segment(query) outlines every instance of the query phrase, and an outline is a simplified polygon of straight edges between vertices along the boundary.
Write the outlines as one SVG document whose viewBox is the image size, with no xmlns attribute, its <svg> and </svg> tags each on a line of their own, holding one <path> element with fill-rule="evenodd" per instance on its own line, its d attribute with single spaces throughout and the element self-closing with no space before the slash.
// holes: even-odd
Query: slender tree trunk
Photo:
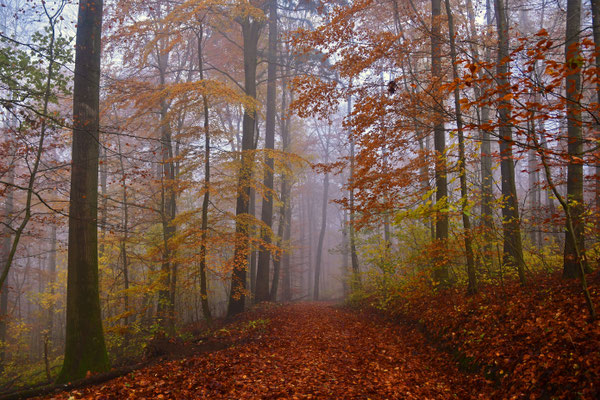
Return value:
<svg viewBox="0 0 600 400">
<path fill-rule="evenodd" d="M 328 196 L 329 188 L 329 174 L 325 173 L 323 184 L 323 191 L 321 215 L 321 224 L 317 248 L 317 253 L 315 263 L 315 273 L 314 278 L 313 299 L 315 300 L 319 300 L 320 292 L 319 288 L 320 284 L 321 269 L 323 245 L 326 231 L 327 219 Z M 328 145 L 325 152 L 329 151 Z"/>
<path fill-rule="evenodd" d="M 433 276 L 435 281 L 440 284 L 448 284 L 449 278 L 448 262 L 446 258 L 446 252 L 449 230 L 449 222 L 447 209 L 448 193 L 447 184 L 445 131 L 443 119 L 443 112 L 441 104 L 435 105 L 435 119 L 433 128 L 434 134 L 434 146 L 436 153 L 435 170 L 436 192 L 436 252 L 434 272 Z M 441 0 L 432 0 L 431 53 L 431 68 L 434 91 L 435 93 L 442 82 L 441 57 L 440 17 L 441 13 Z M 442 102 L 436 98 L 435 101 Z"/>
<path fill-rule="evenodd" d="M 493 205 L 494 201 L 493 186 L 492 155 L 490 131 L 485 127 L 491 124 L 490 113 L 490 108 L 488 104 L 484 103 L 481 107 L 480 129 L 479 129 L 481 144 L 480 150 L 481 160 L 480 164 L 481 172 L 481 224 L 483 228 L 483 257 L 486 265 L 493 264 L 492 248 L 491 243 L 494 230 Z M 486 23 L 489 28 L 492 24 L 492 12 L 490 0 L 486 0 Z M 486 44 L 484 52 L 484 61 L 491 64 L 491 47 Z M 484 87 L 476 89 L 481 95 L 488 87 Z M 474 15 L 469 18 L 474 28 Z M 479 71 L 481 79 L 485 71 Z"/>
<path fill-rule="evenodd" d="M 119 161 L 121 170 L 123 190 L 122 196 L 123 206 L 123 217 L 122 221 L 123 227 L 122 237 L 120 243 L 120 248 L 122 263 L 123 282 L 124 288 L 123 299 L 125 315 L 123 323 L 127 326 L 129 322 L 129 263 L 127 249 L 129 212 L 128 208 L 127 175 L 125 170 L 121 144 L 121 139 L 119 135 L 117 138 L 119 154 Z"/>
<path fill-rule="evenodd" d="M 591 5 L 593 28 L 593 36 L 596 49 L 600 49 L 600 0 L 591 0 Z M 596 229 L 596 235 L 600 235 L 600 160 L 597 159 L 595 167 L 595 193 L 596 221 L 595 225 Z M 597 101 L 600 105 L 600 51 L 597 51 L 595 61 L 597 83 L 596 88 Z M 600 114 L 596 115 L 597 121 L 600 121 Z M 600 131 L 600 124 L 597 124 L 596 128 Z"/>
<path fill-rule="evenodd" d="M 210 141 L 209 109 L 207 96 L 203 94 L 203 102 L 205 141 L 204 180 L 203 187 L 204 193 L 203 197 L 201 223 L 200 264 L 200 290 L 202 309 L 204 318 L 210 323 L 212 322 L 212 317 L 208 301 L 207 284 L 206 270 L 207 268 L 207 251 L 208 229 L 208 211 L 210 196 L 210 158 L 211 154 Z M 200 74 L 200 79 L 204 80 L 203 46 L 204 30 L 201 24 L 198 39 L 198 58 Z"/>
<path fill-rule="evenodd" d="M 309 263 L 308 268 L 308 297 L 310 298 L 313 294 L 311 290 L 313 288 L 314 274 L 314 269 L 312 264 L 313 256 L 313 247 L 314 219 L 314 214 L 312 205 L 311 196 L 307 196 L 306 205 L 307 209 L 306 213 L 308 220 L 308 259 Z M 350 278 L 353 283 L 354 278 L 354 274 Z"/>
<path fill-rule="evenodd" d="M 286 246 L 285 238 L 287 231 L 286 223 L 288 220 L 288 214 L 291 210 L 290 206 L 291 196 L 291 183 L 287 172 L 283 172 L 281 180 L 281 199 L 282 203 L 280 207 L 279 219 L 277 236 L 278 238 L 277 247 L 282 248 Z M 270 292 L 270 299 L 275 302 L 276 300 L 281 272 L 281 267 L 283 260 L 283 253 L 278 258 L 274 259 L 274 266 L 273 279 Z M 284 123 L 282 125 L 282 143 L 284 152 L 288 152 L 290 149 L 291 139 L 289 133 L 289 119 Z M 283 105 L 286 106 L 285 88 L 284 90 Z M 289 248 L 283 251 L 289 252 Z"/>
<path fill-rule="evenodd" d="M 348 230 L 348 213 L 344 208 L 343 212 L 342 229 L 342 274 L 343 272 L 342 282 L 344 297 L 346 298 L 350 292 L 348 283 L 350 264 L 351 264 L 350 257 L 349 245 Z"/>
<path fill-rule="evenodd" d="M 356 245 L 355 213 L 354 185 L 355 163 L 355 150 L 354 137 L 350 127 L 348 133 L 350 145 L 350 166 L 349 189 L 350 222 L 349 226 L 350 246 L 351 260 L 353 277 L 352 278 L 352 288 L 355 289 L 359 288 L 361 284 L 360 268 Z M 347 100 L 347 114 L 349 118 L 352 111 L 352 98 L 350 95 Z M 315 269 L 315 281 L 316 279 L 317 272 Z"/>
<path fill-rule="evenodd" d="M 468 201 L 467 177 L 465 148 L 462 115 L 460 103 L 460 96 L 458 84 L 454 85 L 454 96 L 455 110 L 459 147 L 459 158 L 458 163 L 461 198 L 461 210 L 463 222 L 465 250 L 467 264 L 468 286 L 468 293 L 473 294 L 477 292 L 477 283 L 472 242 L 472 232 L 470 219 L 467 211 Z M 457 69 L 457 59 L 455 43 L 455 34 L 453 16 L 449 0 L 445 0 L 446 11 L 448 20 L 452 64 L 454 80 L 458 82 L 459 76 Z"/>
<path fill-rule="evenodd" d="M 502 208 L 504 244 L 503 249 L 503 264 L 517 268 L 520 283 L 525 284 L 525 277 L 517 193 L 516 191 L 511 120 L 511 104 L 507 97 L 510 93 L 509 70 L 509 43 L 508 18 L 503 0 L 495 0 L 496 17 L 498 36 L 498 48 L 496 72 L 497 77 L 499 102 L 498 110 L 499 116 L 499 126 L 502 186 L 503 201 Z"/>
<path fill-rule="evenodd" d="M 281 260 L 282 264 L 283 280 L 282 297 L 282 301 L 286 302 L 291 300 L 292 294 L 292 283 L 290 259 L 291 259 L 291 251 L 289 248 L 283 255 Z M 292 210 L 291 195 L 288 195 L 288 200 L 286 208 L 285 219 L 284 234 L 283 239 L 287 246 L 291 247 L 291 234 Z"/>
<path fill-rule="evenodd" d="M 101 234 L 99 246 L 99 253 L 101 257 L 104 255 L 105 241 L 106 232 L 108 199 L 107 194 L 107 150 L 106 148 L 101 147 L 100 150 L 102 161 L 99 168 L 100 168 L 101 201 L 101 222 L 100 224 Z"/>
<path fill-rule="evenodd" d="M 228 317 L 242 312 L 245 306 L 247 265 L 247 259 L 249 248 L 249 223 L 248 218 L 251 177 L 252 172 L 255 125 L 256 113 L 252 110 L 246 109 L 243 118 L 243 123 L 241 164 L 238 173 L 238 184 L 236 206 L 236 234 L 228 312 Z M 242 23 L 244 64 L 245 86 L 245 94 L 252 98 L 256 99 L 256 83 L 257 47 L 262 23 L 246 16 Z"/>
<path fill-rule="evenodd" d="M 82 0 L 79 5 L 79 10 L 76 40 L 76 52 L 73 103 L 73 133 L 69 223 L 68 265 L 66 317 L 66 332 L 65 355 L 62 369 L 56 381 L 62 383 L 84 378 L 87 373 L 103 372 L 110 368 L 104 340 L 99 294 L 98 269 L 97 213 L 98 201 L 99 111 L 100 60 L 103 0 Z"/>
<path fill-rule="evenodd" d="M 8 320 L 9 316 L 8 311 L 8 287 L 9 279 L 8 279 L 9 274 L 0 288 L 0 341 L 4 344 L 6 344 L 7 336 Z M 2 261 L 2 265 L 7 265 L 7 261 L 11 248 L 11 231 L 7 225 L 2 230 L 3 235 L 2 242 L 2 252 L 0 260 Z M 9 188 L 6 194 L 6 198 L 4 206 L 4 217 L 7 224 L 13 219 L 14 197 L 13 189 Z M 0 349 L 0 372 L 4 371 L 4 367 L 6 358 L 6 351 L 4 345 Z M 8 178 L 9 184 L 14 184 L 14 176 L 15 178 L 14 168 L 11 168 L 8 174 Z"/>
<path fill-rule="evenodd" d="M 278 19 L 277 10 L 278 4 L 277 0 L 270 0 L 269 7 L 269 17 L 268 24 L 269 28 L 267 62 L 268 62 L 267 79 L 266 117 L 265 142 L 265 156 L 264 185 L 266 192 L 263 198 L 261 213 L 261 218 L 265 227 L 261 231 L 261 239 L 267 246 L 271 244 L 271 240 L 272 234 L 271 230 L 273 215 L 273 201 L 274 161 L 271 153 L 274 149 L 275 139 L 276 99 L 277 35 L 278 35 L 277 26 Z M 269 300 L 269 282 L 271 254 L 268 247 L 261 246 L 258 261 L 256 283 L 256 301 L 264 301 Z"/>
<path fill-rule="evenodd" d="M 565 83 L 566 89 L 566 94 L 568 142 L 568 149 L 569 159 L 567 173 L 567 192 L 566 201 L 568 202 L 572 221 L 565 228 L 565 241 L 564 254 L 563 277 L 568 278 L 575 278 L 582 272 L 579 267 L 580 263 L 587 264 L 585 253 L 584 226 L 584 215 L 585 211 L 583 193 L 584 178 L 583 171 L 583 154 L 584 146 L 581 122 L 580 90 L 581 78 L 581 70 L 579 42 L 581 23 L 581 0 L 567 0 L 567 7 L 565 53 L 565 61 L 567 68 L 567 74 Z M 577 257 L 582 257 L 581 261 Z"/>
<path fill-rule="evenodd" d="M 50 249 L 48 261 L 48 280 L 49 292 L 52 300 L 50 302 L 48 310 L 47 325 L 49 344 L 48 346 L 51 347 L 53 343 L 54 317 L 55 311 L 55 305 L 54 300 L 56 276 L 56 269 L 57 265 L 56 261 L 57 243 L 57 230 L 56 225 L 53 224 L 51 228 L 50 241 Z"/>
</svg>

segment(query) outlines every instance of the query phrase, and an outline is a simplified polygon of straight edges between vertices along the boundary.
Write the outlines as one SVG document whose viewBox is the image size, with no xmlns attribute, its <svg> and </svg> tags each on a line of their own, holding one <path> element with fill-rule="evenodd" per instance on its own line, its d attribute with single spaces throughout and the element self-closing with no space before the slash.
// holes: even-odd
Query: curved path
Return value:
<svg viewBox="0 0 600 400">
<path fill-rule="evenodd" d="M 319 303 L 305 303 L 265 309 L 249 326 L 264 325 L 264 330 L 257 331 L 252 340 L 234 347 L 186 359 L 161 363 L 101 385 L 60 395 L 52 398 L 123 399 L 378 399 L 463 399 L 488 398 L 490 388 L 482 378 L 460 372 L 447 354 L 441 353 L 426 343 L 421 334 L 409 328 L 387 323 L 378 318 Z"/>
</svg>

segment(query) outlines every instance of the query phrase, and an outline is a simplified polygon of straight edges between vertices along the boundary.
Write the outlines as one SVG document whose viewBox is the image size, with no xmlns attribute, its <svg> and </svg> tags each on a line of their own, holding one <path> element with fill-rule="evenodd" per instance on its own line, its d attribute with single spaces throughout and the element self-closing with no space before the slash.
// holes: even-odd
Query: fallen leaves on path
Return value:
<svg viewBox="0 0 600 400">
<path fill-rule="evenodd" d="M 467 375 L 458 371 L 448 355 L 439 352 L 427 344 L 420 333 L 412 329 L 387 323 L 378 318 L 323 304 L 313 303 L 271 307 L 260 313 L 258 321 L 248 321 L 247 325 L 257 328 L 254 339 L 238 346 L 181 360 L 160 363 L 101 385 L 53 396 L 57 399 L 308 399 L 461 399 L 488 398 L 489 384 L 477 375 Z"/>
</svg>

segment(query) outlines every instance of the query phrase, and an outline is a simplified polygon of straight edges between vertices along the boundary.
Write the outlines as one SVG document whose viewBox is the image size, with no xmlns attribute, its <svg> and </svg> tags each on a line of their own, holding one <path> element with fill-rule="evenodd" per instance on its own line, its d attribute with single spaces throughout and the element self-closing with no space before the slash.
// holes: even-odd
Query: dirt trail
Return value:
<svg viewBox="0 0 600 400">
<path fill-rule="evenodd" d="M 235 347 L 182 360 L 161 363 L 98 386 L 63 394 L 53 398 L 124 399 L 348 399 L 463 399 L 488 398 L 489 387 L 481 378 L 460 372 L 447 354 L 441 353 L 426 343 L 421 334 L 409 328 L 386 323 L 377 318 L 319 303 L 306 303 L 271 308 L 261 313 L 257 319 L 247 324 L 264 326 L 250 342 Z"/>
</svg>

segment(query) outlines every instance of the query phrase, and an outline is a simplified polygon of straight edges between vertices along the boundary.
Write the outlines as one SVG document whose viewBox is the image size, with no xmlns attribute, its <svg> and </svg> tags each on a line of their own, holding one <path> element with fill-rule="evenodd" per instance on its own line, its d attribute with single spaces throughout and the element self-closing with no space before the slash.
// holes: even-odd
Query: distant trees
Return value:
<svg viewBox="0 0 600 400">
<path fill-rule="evenodd" d="M 334 64 L 332 69 L 354 82 L 354 111 L 345 123 L 354 130 L 357 146 L 356 168 L 357 214 L 365 236 L 372 237 L 381 224 L 376 215 L 383 215 L 382 199 L 391 198 L 385 209 L 393 216 L 392 235 L 403 257 L 396 269 L 397 277 L 421 273 L 426 269 L 435 283 L 465 282 L 469 293 L 476 291 L 475 274 L 501 280 L 513 274 L 525 285 L 528 271 L 548 265 L 545 251 L 555 255 L 560 242 L 552 231 L 572 218 L 574 232 L 566 228 L 563 275 L 579 276 L 579 261 L 585 262 L 583 215 L 592 210 L 584 173 L 595 167 L 597 158 L 591 126 L 597 102 L 589 96 L 590 76 L 581 71 L 595 71 L 590 35 L 582 39 L 580 1 L 567 2 L 566 42 L 562 30 L 536 30 L 534 35 L 521 36 L 512 28 L 517 13 L 522 24 L 527 13 L 558 23 L 565 13 L 544 3 L 528 12 L 502 0 L 466 2 L 464 13 L 468 18 L 453 19 L 461 4 L 445 1 L 445 13 L 439 1 L 383 4 L 367 0 L 332 9 L 317 30 L 299 32 L 298 48 L 308 53 L 311 46 Z M 300 115 L 329 116 L 348 96 L 344 88 L 307 76 L 298 79 L 298 107 Z M 430 151 L 421 140 L 431 131 L 435 150 L 432 166 L 423 161 Z M 435 216 L 434 241 L 414 221 L 422 221 Z M 552 201 L 566 197 L 570 210 L 556 211 Z M 480 225 L 471 226 L 475 204 L 480 204 Z M 430 170 L 435 173 L 435 189 L 424 193 L 428 183 Z M 542 181 L 538 178 L 544 159 L 549 175 Z M 542 206 L 541 191 L 556 191 Z M 502 194 L 496 202 L 493 189 L 497 178 Z M 529 174 L 528 191 L 520 185 L 524 174 Z M 477 12 L 485 11 L 485 22 L 476 19 Z M 387 98 L 382 98 L 381 84 L 387 85 Z M 430 71 L 431 80 L 422 79 L 424 70 Z M 456 239 L 464 239 L 464 246 L 455 246 Z M 454 267 L 467 264 L 463 274 Z M 522 228 L 533 234 L 523 239 Z M 421 159 L 411 157 L 418 151 L 423 151 Z M 529 158 L 527 166 L 521 160 L 526 152 Z M 345 159 L 342 164 L 352 167 L 351 159 Z M 501 217 L 494 216 L 494 208 L 501 210 Z M 435 205 L 428 199 L 435 193 Z M 442 37 L 447 26 L 449 38 Z M 427 53 L 423 43 L 432 45 Z M 565 50 L 561 58 L 556 49 Z M 579 257 L 574 250 L 581 247 Z M 499 151 L 494 150 L 496 138 Z"/>
</svg>

